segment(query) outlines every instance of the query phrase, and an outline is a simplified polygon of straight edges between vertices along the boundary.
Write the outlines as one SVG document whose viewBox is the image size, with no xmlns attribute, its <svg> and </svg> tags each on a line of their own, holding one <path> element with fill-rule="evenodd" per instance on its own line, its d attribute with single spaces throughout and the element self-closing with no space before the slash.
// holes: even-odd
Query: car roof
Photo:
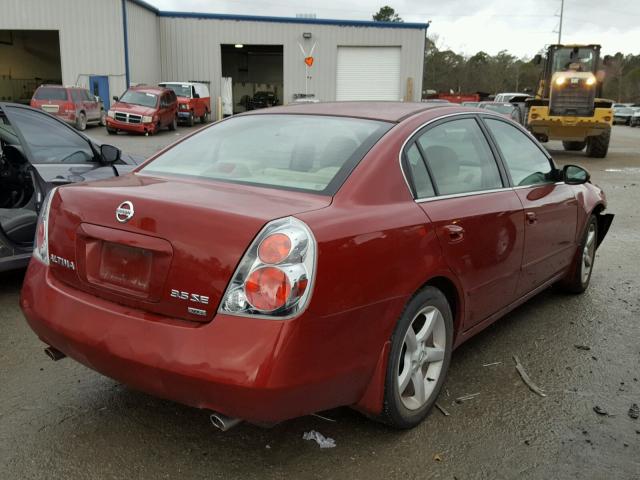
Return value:
<svg viewBox="0 0 640 480">
<path fill-rule="evenodd" d="M 277 113 L 282 114 L 295 114 L 339 116 L 370 119 L 397 123 L 408 117 L 426 110 L 441 108 L 449 108 L 457 104 L 447 103 L 426 103 L 382 101 L 351 101 L 347 102 L 329 102 L 293 104 L 251 111 L 240 115 L 256 115 Z"/>
</svg>

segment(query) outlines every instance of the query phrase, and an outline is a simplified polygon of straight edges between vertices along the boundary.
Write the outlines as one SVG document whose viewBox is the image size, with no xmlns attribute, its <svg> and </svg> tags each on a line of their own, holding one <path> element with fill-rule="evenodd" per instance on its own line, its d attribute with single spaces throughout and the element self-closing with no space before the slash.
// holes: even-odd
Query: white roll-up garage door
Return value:
<svg viewBox="0 0 640 480">
<path fill-rule="evenodd" d="M 336 84 L 337 88 L 336 97 L 337 101 L 360 100 L 401 100 L 400 87 L 400 69 L 401 47 L 363 47 L 339 46 L 337 58 L 337 77 Z"/>
</svg>

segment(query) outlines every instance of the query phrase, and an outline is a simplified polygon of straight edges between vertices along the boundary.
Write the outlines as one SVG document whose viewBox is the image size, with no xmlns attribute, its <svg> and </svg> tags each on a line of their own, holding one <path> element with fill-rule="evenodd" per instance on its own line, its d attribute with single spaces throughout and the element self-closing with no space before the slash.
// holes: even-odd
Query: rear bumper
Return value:
<svg viewBox="0 0 640 480">
<path fill-rule="evenodd" d="M 355 334 L 348 325 L 358 328 L 385 309 L 378 304 L 336 316 L 311 319 L 304 316 L 290 321 L 276 321 L 218 315 L 209 323 L 196 325 L 155 316 L 97 298 L 69 287 L 55 279 L 44 265 L 34 260 L 30 264 L 22 291 L 21 306 L 28 323 L 41 340 L 94 370 L 141 391 L 195 407 L 208 409 L 253 422 L 276 422 L 322 410 L 357 403 L 363 395 L 372 376 L 383 342 L 353 347 Z M 400 302 L 392 301 L 394 309 L 401 308 Z"/>
<path fill-rule="evenodd" d="M 108 116 L 106 122 L 108 128 L 115 129 L 120 131 L 124 131 L 143 134 L 148 132 L 153 133 L 156 131 L 156 124 L 152 123 L 146 123 L 134 124 L 123 122 L 118 121 Z"/>
</svg>

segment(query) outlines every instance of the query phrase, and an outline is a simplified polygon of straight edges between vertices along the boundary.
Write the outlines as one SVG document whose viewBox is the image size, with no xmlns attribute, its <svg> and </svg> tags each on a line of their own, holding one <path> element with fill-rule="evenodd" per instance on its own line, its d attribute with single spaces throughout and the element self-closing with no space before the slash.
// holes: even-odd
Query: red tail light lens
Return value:
<svg viewBox="0 0 640 480">
<path fill-rule="evenodd" d="M 317 244 L 311 231 L 305 223 L 292 217 L 271 221 L 257 236 L 248 249 L 232 278 L 219 308 L 220 313 L 255 317 L 288 319 L 298 315 L 308 302 L 311 294 L 316 260 Z"/>
<path fill-rule="evenodd" d="M 246 280 L 245 285 L 245 289 L 247 300 L 252 306 L 258 310 L 265 312 L 270 312 L 276 310 L 285 306 L 289 298 L 291 291 L 291 286 L 288 278 L 284 271 L 276 267 L 264 267 L 253 271 Z"/>
<path fill-rule="evenodd" d="M 287 258 L 291 250 L 291 240 L 285 233 L 275 233 L 265 238 L 260 244 L 258 250 L 258 256 L 261 261 L 267 264 L 278 264 Z"/>
</svg>

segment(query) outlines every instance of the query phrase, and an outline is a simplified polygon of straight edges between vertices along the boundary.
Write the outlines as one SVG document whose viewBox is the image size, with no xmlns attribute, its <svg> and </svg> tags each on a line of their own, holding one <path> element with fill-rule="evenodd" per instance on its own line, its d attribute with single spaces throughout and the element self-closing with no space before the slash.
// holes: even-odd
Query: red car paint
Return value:
<svg viewBox="0 0 640 480">
<path fill-rule="evenodd" d="M 607 203 L 601 190 L 590 183 L 577 186 L 558 184 L 513 189 L 416 203 L 408 188 L 398 157 L 406 140 L 425 123 L 465 112 L 479 114 L 479 110 L 403 103 L 348 103 L 299 105 L 253 112 L 249 115 L 280 113 L 351 116 L 392 121 L 396 125 L 373 146 L 333 197 L 205 180 L 155 178 L 137 173 L 92 184 L 79 184 L 59 189 L 52 201 L 49 230 L 51 253 L 76 262 L 76 270 L 55 263 L 48 267 L 36 259 L 30 263 L 20 302 L 31 329 L 46 343 L 99 372 L 151 394 L 255 422 L 274 422 L 346 404 L 374 415 L 381 411 L 390 336 L 407 302 L 426 283 L 444 290 L 453 308 L 456 346 L 568 273 L 570 260 L 580 254 L 578 244 L 589 214 L 603 210 Z M 216 306 L 242 254 L 265 223 L 290 214 L 303 221 L 312 231 L 318 245 L 317 270 L 308 307 L 292 320 L 252 318 L 218 313 L 205 319 L 190 318 L 169 291 L 177 284 L 190 292 L 208 294 Z M 142 298 L 134 286 L 104 288 L 87 274 L 106 243 L 143 248 L 159 254 L 153 276 L 130 270 L 131 278 L 151 278 Z M 136 205 L 136 215 L 125 225 L 115 221 L 115 208 L 125 199 Z M 531 207 L 537 214 L 537 221 L 529 224 L 525 217 Z"/>
<path fill-rule="evenodd" d="M 119 99 L 113 103 L 106 118 L 107 130 L 111 133 L 120 131 L 145 134 L 153 134 L 164 127 L 174 128 L 177 119 L 178 103 L 176 96 L 171 90 L 159 87 L 130 87 L 124 95 L 128 92 L 136 92 L 145 93 L 157 96 L 155 104 L 147 106 L 125 102 Z"/>
</svg>

